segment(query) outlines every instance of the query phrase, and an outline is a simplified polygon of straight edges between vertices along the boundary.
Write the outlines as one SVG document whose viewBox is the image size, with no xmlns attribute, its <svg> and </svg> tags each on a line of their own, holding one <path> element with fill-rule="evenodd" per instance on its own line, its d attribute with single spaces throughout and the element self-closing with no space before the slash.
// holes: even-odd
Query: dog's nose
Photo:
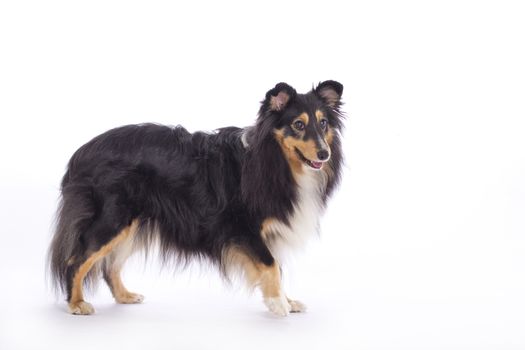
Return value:
<svg viewBox="0 0 525 350">
<path fill-rule="evenodd" d="M 319 160 L 323 161 L 328 159 L 329 157 L 329 152 L 326 150 L 321 150 L 319 151 L 318 151 L 317 155 Z"/>
</svg>

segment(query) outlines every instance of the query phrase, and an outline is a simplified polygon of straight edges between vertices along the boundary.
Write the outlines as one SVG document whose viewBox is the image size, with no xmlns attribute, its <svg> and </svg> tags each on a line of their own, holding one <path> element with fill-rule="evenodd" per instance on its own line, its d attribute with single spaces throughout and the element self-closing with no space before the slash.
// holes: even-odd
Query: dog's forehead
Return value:
<svg viewBox="0 0 525 350">
<path fill-rule="evenodd" d="M 315 120 L 318 111 L 322 112 L 323 108 L 322 102 L 315 96 L 311 94 L 305 94 L 301 95 L 298 95 L 294 100 L 289 106 L 287 112 L 288 117 L 295 118 L 299 116 L 304 113 L 306 113 L 310 120 Z"/>
</svg>

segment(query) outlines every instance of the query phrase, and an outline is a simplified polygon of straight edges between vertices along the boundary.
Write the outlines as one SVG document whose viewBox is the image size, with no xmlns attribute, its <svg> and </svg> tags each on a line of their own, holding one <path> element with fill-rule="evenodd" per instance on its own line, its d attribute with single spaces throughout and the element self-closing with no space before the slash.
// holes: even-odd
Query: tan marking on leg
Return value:
<svg viewBox="0 0 525 350">
<path fill-rule="evenodd" d="M 291 311 L 291 307 L 282 291 L 280 270 L 278 264 L 274 262 L 270 267 L 262 263 L 256 262 L 239 248 L 231 248 L 226 252 L 226 257 L 228 264 L 227 268 L 231 271 L 232 267 L 240 267 L 250 287 L 258 286 L 262 293 L 265 303 L 270 311 L 280 316 L 285 316 Z"/>
<path fill-rule="evenodd" d="M 140 303 L 144 300 L 144 296 L 140 294 L 129 292 L 124 285 L 121 278 L 121 271 L 124 264 L 129 257 L 133 252 L 135 247 L 134 245 L 135 231 L 123 241 L 112 252 L 105 260 L 104 272 L 106 281 L 117 303 L 126 304 Z"/>
<path fill-rule="evenodd" d="M 226 274 L 230 279 L 233 275 L 238 274 L 242 275 L 246 281 L 249 288 L 252 288 L 256 286 L 259 274 L 259 272 L 256 266 L 253 262 L 251 258 L 238 247 L 229 247 L 225 252 L 223 256 L 223 264 Z"/>
<path fill-rule="evenodd" d="M 259 285 L 263 295 L 265 306 L 274 314 L 278 316 L 287 316 L 291 311 L 291 306 L 282 290 L 280 269 L 277 263 L 272 264 L 274 265 L 268 266 L 259 263 L 260 274 Z"/>
<path fill-rule="evenodd" d="M 138 221 L 134 220 L 131 225 L 125 228 L 114 238 L 110 242 L 103 246 L 96 252 L 91 255 L 78 269 L 73 279 L 73 285 L 69 302 L 70 311 L 75 314 L 90 314 L 94 312 L 92 306 L 83 300 L 83 294 L 82 290 L 84 278 L 93 266 L 101 259 L 110 253 L 115 247 L 129 236 L 135 232 L 138 226 Z"/>
<path fill-rule="evenodd" d="M 269 297 L 278 296 L 280 291 L 280 271 L 277 262 L 270 266 L 268 266 L 260 262 L 256 262 L 241 249 L 237 247 L 233 247 L 228 249 L 225 255 L 226 256 L 225 265 L 226 263 L 227 272 L 233 272 L 234 269 L 239 268 L 243 274 L 250 287 L 259 286 L 262 292 L 264 297 Z"/>
<path fill-rule="evenodd" d="M 280 270 L 278 264 L 274 262 L 274 264 L 270 266 L 265 265 L 261 263 L 255 264 L 259 272 L 258 281 L 261 290 L 264 298 L 277 297 L 281 296 L 281 277 Z"/>
<path fill-rule="evenodd" d="M 110 288 L 113 295 L 117 303 L 124 304 L 130 304 L 141 303 L 145 298 L 140 294 L 129 292 L 125 287 L 122 281 L 120 274 L 120 269 L 115 269 L 110 272 L 109 276 L 110 282 Z"/>
</svg>

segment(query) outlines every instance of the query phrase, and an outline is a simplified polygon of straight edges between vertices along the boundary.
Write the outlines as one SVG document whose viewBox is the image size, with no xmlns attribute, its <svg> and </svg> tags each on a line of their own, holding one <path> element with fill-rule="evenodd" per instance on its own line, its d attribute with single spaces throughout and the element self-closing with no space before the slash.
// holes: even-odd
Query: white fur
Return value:
<svg viewBox="0 0 525 350">
<path fill-rule="evenodd" d="M 297 300 L 292 300 L 288 299 L 291 309 L 291 312 L 296 313 L 305 312 L 307 309 L 306 305 L 303 303 Z"/>
<path fill-rule="evenodd" d="M 106 269 L 111 270 L 115 269 L 120 270 L 130 255 L 136 250 L 135 243 L 135 231 L 133 234 L 127 238 L 115 247 L 110 254 L 105 257 L 95 266 L 98 271 L 103 265 Z"/>
<path fill-rule="evenodd" d="M 241 141 L 244 147 L 247 148 L 248 148 L 249 145 L 247 141 L 247 134 L 249 130 L 249 128 L 245 128 L 242 132 L 241 137 Z"/>
<path fill-rule="evenodd" d="M 297 201 L 295 205 L 288 225 L 282 222 L 275 221 L 268 227 L 269 231 L 277 234 L 277 239 L 270 239 L 267 243 L 273 255 L 278 261 L 282 262 L 291 249 L 296 250 L 304 247 L 311 238 L 316 236 L 319 230 L 319 219 L 324 209 L 323 203 L 321 197 L 322 190 L 326 185 L 326 174 L 319 169 L 314 169 L 303 163 L 303 174 L 297 179 L 298 193 Z M 245 148 L 249 147 L 247 136 L 251 128 L 245 128 L 241 134 L 241 139 L 242 143 Z M 323 139 L 322 143 L 330 150 Z"/>
<path fill-rule="evenodd" d="M 328 151 L 329 155 L 328 159 L 325 160 L 325 162 L 329 160 L 331 153 L 330 147 L 328 145 L 324 138 L 319 136 L 318 139 L 319 146 L 320 145 L 322 145 L 322 149 Z"/>
<path fill-rule="evenodd" d="M 322 189 L 326 184 L 325 172 L 312 169 L 304 164 L 303 174 L 297 179 L 298 189 L 298 194 L 297 201 L 292 214 L 289 220 L 289 225 L 279 221 L 273 221 L 267 229 L 276 234 L 277 239 L 270 239 L 268 243 L 269 248 L 278 261 L 282 261 L 291 250 L 302 249 L 311 238 L 317 236 L 319 229 L 319 220 L 324 208 L 321 197 Z"/>
<path fill-rule="evenodd" d="M 128 258 L 134 251 L 134 236 L 135 232 L 133 232 L 133 235 L 119 244 L 113 251 L 111 256 L 114 260 L 113 261 L 114 266 L 118 267 L 118 268 L 122 267 L 124 263 Z"/>
<path fill-rule="evenodd" d="M 279 316 L 287 316 L 292 310 L 291 311 L 291 306 L 288 302 L 286 298 L 282 293 L 281 296 L 277 297 L 267 298 L 264 299 L 264 302 L 270 311 L 275 314 Z"/>
</svg>

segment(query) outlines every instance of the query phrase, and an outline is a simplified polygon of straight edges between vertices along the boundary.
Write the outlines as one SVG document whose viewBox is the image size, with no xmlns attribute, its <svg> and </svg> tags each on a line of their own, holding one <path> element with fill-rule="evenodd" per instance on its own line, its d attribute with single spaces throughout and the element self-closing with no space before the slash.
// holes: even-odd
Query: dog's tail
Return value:
<svg viewBox="0 0 525 350">
<path fill-rule="evenodd" d="M 85 248 L 83 244 L 82 236 L 90 226 L 96 214 L 93 190 L 89 184 L 83 184 L 71 183 L 69 180 L 69 174 L 67 171 L 62 182 L 60 200 L 55 220 L 55 228 L 53 238 L 48 253 L 48 261 L 51 281 L 55 291 L 61 291 L 66 294 L 68 290 L 68 281 L 74 276 L 71 276 L 73 270 L 71 266 L 77 255 L 85 253 Z"/>
</svg>

